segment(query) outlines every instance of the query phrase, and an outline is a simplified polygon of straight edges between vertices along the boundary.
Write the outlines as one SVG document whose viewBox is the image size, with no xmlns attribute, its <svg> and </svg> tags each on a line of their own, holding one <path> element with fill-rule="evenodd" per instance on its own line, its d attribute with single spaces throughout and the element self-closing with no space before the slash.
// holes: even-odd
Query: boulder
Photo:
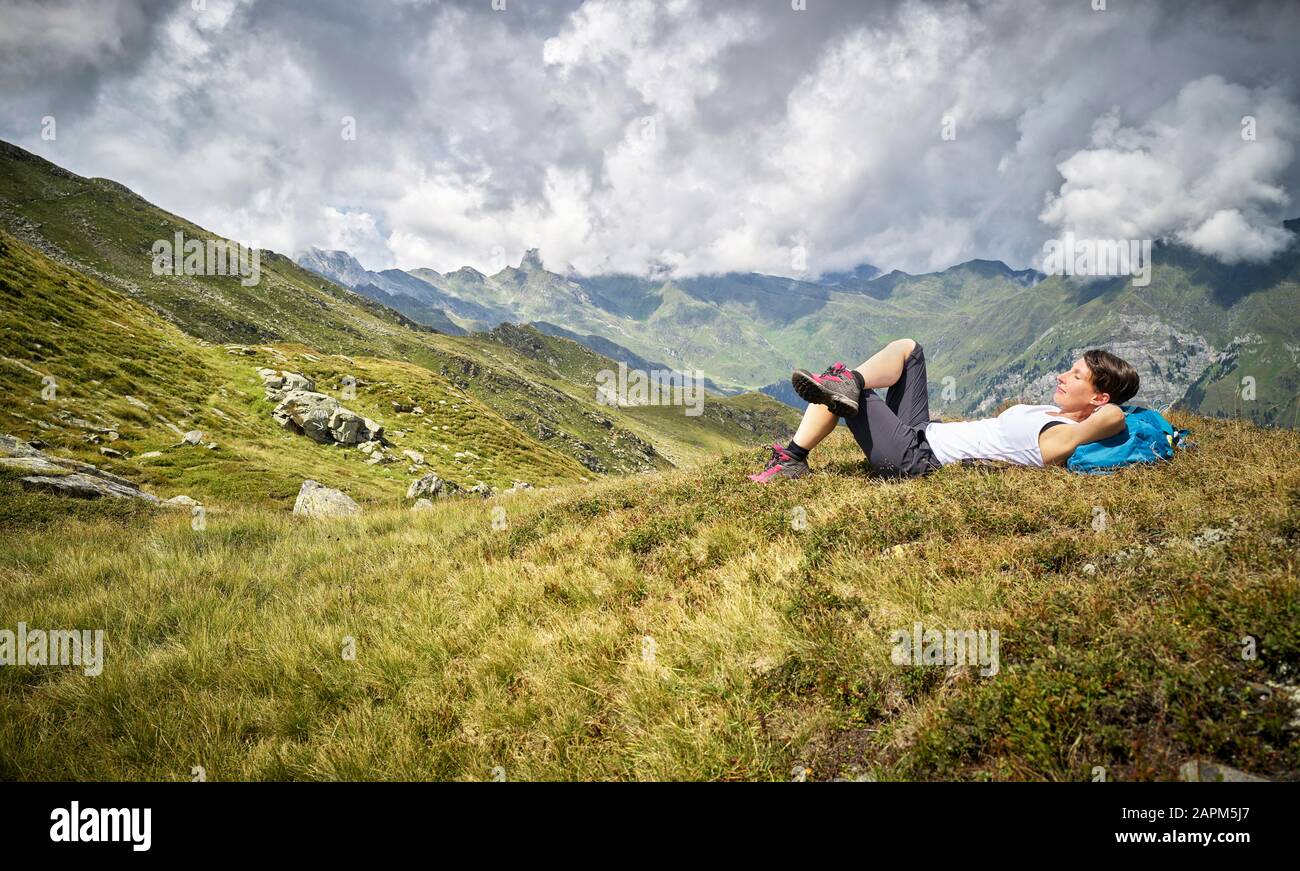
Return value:
<svg viewBox="0 0 1300 871">
<path fill-rule="evenodd" d="M 200 505 L 198 501 L 187 495 L 178 495 L 163 501 L 165 505 L 188 508 Z"/>
<path fill-rule="evenodd" d="M 352 445 L 374 441 L 382 437 L 383 427 L 374 421 L 340 406 L 330 415 L 329 428 L 335 442 L 346 445 Z"/>
<path fill-rule="evenodd" d="M 450 489 L 447 483 L 436 474 L 430 473 L 414 481 L 409 487 L 406 495 L 406 499 L 418 499 L 424 497 L 436 497 L 449 495 Z"/>
<path fill-rule="evenodd" d="M 471 487 L 467 490 L 468 493 L 480 496 L 483 498 L 488 498 L 495 494 L 494 493 L 490 486 L 485 483 L 480 481 L 475 486 Z"/>
<path fill-rule="evenodd" d="M 287 393 L 271 415 L 282 427 L 302 433 L 322 444 L 335 443 L 349 445 L 380 441 L 383 435 L 383 427 L 375 422 L 341 406 L 338 401 L 322 393 L 303 390 L 294 390 Z"/>
<path fill-rule="evenodd" d="M 316 392 L 297 390 L 288 393 L 272 413 L 273 418 L 283 427 L 301 433 L 322 444 L 331 444 L 334 440 L 328 424 L 335 410 L 340 407 L 338 402 L 331 397 Z"/>
<path fill-rule="evenodd" d="M 434 507 L 432 502 L 427 498 L 421 498 L 416 500 L 411 509 L 413 511 L 420 511 L 432 509 Z"/>
<path fill-rule="evenodd" d="M 413 465 L 423 465 L 425 462 L 425 458 L 422 453 L 408 449 L 402 451 L 403 456 L 410 460 Z"/>
<path fill-rule="evenodd" d="M 192 430 L 185 433 L 182 437 L 182 444 L 189 445 L 198 445 L 202 443 L 204 439 L 204 432 L 197 430 Z"/>
<path fill-rule="evenodd" d="M 341 491 L 327 487 L 313 480 L 305 480 L 301 487 L 293 510 L 293 514 L 314 517 L 330 517 L 355 515 L 360 513 L 360 506 L 353 500 Z"/>
<path fill-rule="evenodd" d="M 99 453 L 104 456 L 111 459 L 120 459 L 124 457 L 124 454 L 120 451 L 106 447 L 99 447 Z"/>
</svg>

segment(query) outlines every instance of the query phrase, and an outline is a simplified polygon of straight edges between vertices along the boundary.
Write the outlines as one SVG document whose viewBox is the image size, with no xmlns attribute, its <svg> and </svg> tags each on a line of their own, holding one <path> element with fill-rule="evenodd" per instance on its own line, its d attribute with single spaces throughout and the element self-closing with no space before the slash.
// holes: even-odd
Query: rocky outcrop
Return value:
<svg viewBox="0 0 1300 871">
<path fill-rule="evenodd" d="M 328 517 L 349 516 L 359 514 L 361 510 L 357 503 L 341 491 L 327 487 L 313 480 L 305 480 L 302 485 L 293 509 L 295 515 L 314 517 Z"/>
<path fill-rule="evenodd" d="M 380 441 L 365 441 L 358 445 L 360 451 L 369 458 L 365 461 L 369 465 L 390 464 L 398 461 L 398 457 Z"/>
<path fill-rule="evenodd" d="M 47 492 L 69 497 L 90 499 L 107 498 L 139 499 L 153 503 L 160 502 L 157 497 L 142 490 L 130 481 L 84 462 L 51 456 L 18 439 L 8 435 L 0 437 L 0 466 L 33 473 L 21 479 L 22 486 L 29 490 Z"/>
<path fill-rule="evenodd" d="M 449 496 L 455 491 L 456 487 L 450 482 L 441 479 L 438 475 L 431 473 L 423 476 L 412 483 L 408 489 L 406 499 L 437 498 Z"/>
<path fill-rule="evenodd" d="M 159 501 L 157 497 L 140 490 L 132 484 L 121 484 L 96 475 L 78 472 L 59 476 L 36 476 L 24 477 L 21 482 L 26 489 L 50 492 L 59 495 L 77 498 L 96 499 L 105 497 L 129 499 L 134 498 L 154 503 Z"/>
<path fill-rule="evenodd" d="M 301 374 L 287 371 L 268 368 L 260 368 L 256 371 L 262 379 L 266 400 L 280 402 L 292 391 L 299 390 L 315 392 L 315 382 Z"/>
<path fill-rule="evenodd" d="M 345 408 L 336 400 L 324 394 L 303 390 L 290 390 L 272 413 L 273 418 L 283 427 L 303 434 L 322 444 L 358 445 L 362 443 L 383 440 L 383 427 L 374 421 Z"/>
<path fill-rule="evenodd" d="M 383 427 L 375 422 L 344 407 L 334 398 L 316 391 L 314 381 L 299 373 L 263 367 L 256 371 L 262 379 L 266 398 L 279 403 L 271 415 L 283 427 L 306 435 L 319 443 L 353 445 L 382 440 Z"/>
</svg>

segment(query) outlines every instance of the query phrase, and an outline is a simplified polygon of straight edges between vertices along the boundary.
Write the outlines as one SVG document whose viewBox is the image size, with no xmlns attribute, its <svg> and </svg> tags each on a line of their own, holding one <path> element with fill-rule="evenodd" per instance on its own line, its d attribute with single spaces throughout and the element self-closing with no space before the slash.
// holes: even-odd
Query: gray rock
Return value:
<svg viewBox="0 0 1300 871">
<path fill-rule="evenodd" d="M 327 444 L 333 443 L 334 438 L 329 426 L 331 415 L 340 407 L 338 402 L 331 397 L 315 392 L 298 390 L 289 392 L 273 412 L 272 416 L 282 427 L 299 432 L 320 443 Z"/>
<path fill-rule="evenodd" d="M 262 378 L 266 400 L 280 402 L 291 392 L 296 391 L 315 392 L 315 383 L 309 378 L 299 373 L 268 368 L 258 368 L 257 373 Z"/>
<path fill-rule="evenodd" d="M 423 465 L 425 462 L 425 456 L 421 453 L 410 449 L 402 451 L 402 454 L 410 460 L 414 465 Z"/>
<path fill-rule="evenodd" d="M 301 487 L 292 512 L 296 515 L 315 517 L 328 517 L 347 516 L 359 514 L 361 510 L 357 503 L 341 491 L 324 486 L 313 480 L 305 480 Z"/>
<path fill-rule="evenodd" d="M 426 498 L 421 498 L 416 500 L 411 510 L 414 511 L 419 511 L 428 510 L 433 508 L 433 502 Z"/>
<path fill-rule="evenodd" d="M 1186 782 L 1269 782 L 1266 778 L 1255 776 L 1223 764 L 1204 760 L 1193 759 L 1180 766 L 1179 779 Z"/>
<path fill-rule="evenodd" d="M 124 454 L 120 451 L 106 447 L 99 448 L 99 453 L 104 456 L 113 459 L 120 459 L 124 457 Z"/>
<path fill-rule="evenodd" d="M 35 457 L 40 456 L 41 452 L 27 443 L 8 435 L 0 436 L 0 455 L 8 457 Z"/>
<path fill-rule="evenodd" d="M 333 398 L 321 393 L 302 390 L 289 391 L 273 412 L 273 417 L 282 427 L 302 433 L 322 444 L 337 443 L 347 445 L 361 444 L 381 440 L 383 435 L 383 427 L 375 422 L 343 407 Z"/>
<path fill-rule="evenodd" d="M 469 488 L 466 492 L 486 498 L 491 497 L 494 493 L 490 486 L 485 483 L 480 481 L 474 486 Z"/>
<path fill-rule="evenodd" d="M 409 487 L 406 495 L 406 499 L 418 499 L 424 497 L 434 497 L 447 495 L 449 491 L 445 481 L 435 474 L 430 473 L 414 481 Z"/>
<path fill-rule="evenodd" d="M 192 430 L 185 433 L 182 437 L 182 444 L 191 445 L 198 445 L 202 443 L 204 439 L 204 433 L 199 430 Z"/>
<path fill-rule="evenodd" d="M 198 501 L 187 495 L 178 495 L 163 501 L 165 502 L 162 504 L 179 507 L 191 507 L 201 505 Z"/>
<path fill-rule="evenodd" d="M 111 481 L 103 477 L 78 472 L 60 476 L 34 476 L 21 478 L 22 484 L 26 489 L 43 491 L 76 498 L 96 499 L 105 497 L 114 498 L 137 498 L 153 503 L 159 503 L 157 497 L 142 491 L 132 485 L 125 485 Z"/>
<path fill-rule="evenodd" d="M 382 437 L 383 428 L 376 422 L 340 406 L 330 415 L 329 428 L 335 442 L 346 445 L 352 445 L 374 441 Z"/>
<path fill-rule="evenodd" d="M 0 464 L 10 468 L 44 474 L 64 474 L 73 472 L 100 478 L 125 488 L 137 489 L 134 483 L 125 478 L 80 461 L 48 455 L 11 436 L 0 436 Z"/>
<path fill-rule="evenodd" d="M 39 455 L 27 457 L 10 457 L 0 458 L 0 467 L 26 472 L 46 474 L 64 474 L 68 471 L 66 467 L 57 464 L 48 458 Z"/>
</svg>

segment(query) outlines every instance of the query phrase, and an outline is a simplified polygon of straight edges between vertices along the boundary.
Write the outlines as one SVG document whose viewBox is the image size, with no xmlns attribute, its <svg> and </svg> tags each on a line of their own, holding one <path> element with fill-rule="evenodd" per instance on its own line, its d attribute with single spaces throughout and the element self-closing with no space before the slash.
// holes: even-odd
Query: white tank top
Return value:
<svg viewBox="0 0 1300 871">
<path fill-rule="evenodd" d="M 1068 418 L 1053 415 L 1061 410 L 1054 405 L 1029 405 L 1019 404 L 1009 408 L 996 417 L 974 421 L 929 423 L 923 430 L 936 459 L 944 465 L 967 459 L 999 460 L 1018 465 L 1042 467 L 1044 463 L 1037 438 L 1044 427 L 1050 422 L 1078 423 Z"/>
</svg>

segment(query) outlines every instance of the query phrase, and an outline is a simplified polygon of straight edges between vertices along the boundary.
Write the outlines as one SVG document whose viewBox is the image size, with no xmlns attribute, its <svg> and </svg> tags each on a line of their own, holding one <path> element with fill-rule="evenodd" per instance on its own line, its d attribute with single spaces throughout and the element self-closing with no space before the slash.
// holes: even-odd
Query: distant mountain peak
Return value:
<svg viewBox="0 0 1300 871">
<path fill-rule="evenodd" d="M 1043 274 L 1033 269 L 1015 270 L 1002 261 L 976 258 L 957 264 L 942 271 L 946 273 L 959 271 L 987 277 L 1004 277 L 1017 282 L 1025 286 L 1031 286 L 1044 278 Z"/>
<path fill-rule="evenodd" d="M 863 282 L 868 281 L 880 275 L 881 271 L 874 265 L 867 263 L 862 263 L 848 271 L 830 272 L 821 274 L 813 283 L 826 287 L 835 287 L 843 285 L 855 286 Z"/>
<path fill-rule="evenodd" d="M 293 259 L 299 266 L 322 275 L 350 288 L 366 282 L 369 274 L 358 260 L 347 252 L 340 250 L 328 250 L 310 246 Z"/>
<path fill-rule="evenodd" d="M 457 278 L 474 281 L 482 281 L 486 276 L 471 266 L 464 266 L 445 276 L 450 279 Z"/>
<path fill-rule="evenodd" d="M 518 268 L 522 271 L 540 271 L 544 269 L 539 248 L 530 248 L 525 251 Z"/>
</svg>

